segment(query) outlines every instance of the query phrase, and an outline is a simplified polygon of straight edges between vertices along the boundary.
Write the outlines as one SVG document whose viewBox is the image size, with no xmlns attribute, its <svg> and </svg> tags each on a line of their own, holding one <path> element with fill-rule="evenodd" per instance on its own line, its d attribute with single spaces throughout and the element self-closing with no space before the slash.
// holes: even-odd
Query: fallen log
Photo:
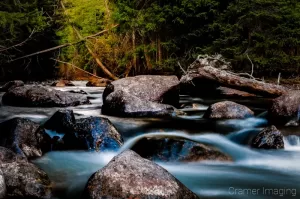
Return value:
<svg viewBox="0 0 300 199">
<path fill-rule="evenodd" d="M 209 83 L 232 88 L 239 90 L 248 92 L 252 93 L 266 97 L 273 97 L 280 96 L 288 91 L 288 89 L 282 86 L 277 85 L 273 84 L 267 83 L 253 79 L 244 78 L 234 74 L 228 71 L 216 68 L 208 65 L 203 65 L 199 64 L 196 71 L 194 69 L 193 73 L 189 73 L 181 78 L 181 83 L 186 83 L 189 81 L 200 80 L 204 80 Z M 195 65 L 193 68 L 195 69 Z"/>
</svg>

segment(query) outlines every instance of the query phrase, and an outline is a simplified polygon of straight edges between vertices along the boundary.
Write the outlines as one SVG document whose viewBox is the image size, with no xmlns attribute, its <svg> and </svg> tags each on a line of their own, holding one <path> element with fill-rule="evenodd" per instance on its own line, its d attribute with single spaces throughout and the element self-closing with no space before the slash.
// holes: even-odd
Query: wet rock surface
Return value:
<svg viewBox="0 0 300 199">
<path fill-rule="evenodd" d="M 123 143 L 123 139 L 121 135 L 109 120 L 105 118 L 95 117 L 88 117 L 90 118 L 78 119 L 74 127 L 74 132 L 66 134 L 63 138 L 63 145 L 64 149 L 69 150 L 87 150 L 104 151 L 111 150 L 113 151 L 119 149 Z"/>
<path fill-rule="evenodd" d="M 39 126 L 39 124 L 29 120 L 21 118 L 15 118 L 10 120 L 9 120 L 0 124 L 0 146 L 2 146 L 10 149 L 16 153 L 24 157 L 31 158 L 38 157 L 42 156 L 43 152 L 46 152 L 50 150 L 50 137 L 45 133 L 44 129 Z"/>
<path fill-rule="evenodd" d="M 103 96 L 103 101 L 105 101 L 107 96 L 112 92 L 120 90 L 125 92 L 131 95 L 147 101 L 160 103 L 173 105 L 177 106 L 179 102 L 179 91 L 180 87 L 178 78 L 175 76 L 164 76 L 144 75 L 140 75 L 142 76 L 129 77 L 118 80 L 111 83 L 112 85 L 108 86 L 105 90 Z"/>
<path fill-rule="evenodd" d="M 82 199 L 126 198 L 157 199 L 194 199 L 199 198 L 181 183 L 164 169 L 156 164 L 141 157 L 133 151 L 127 150 L 111 160 L 109 164 L 91 176 L 86 186 Z"/>
<path fill-rule="evenodd" d="M 102 108 L 102 114 L 125 117 L 161 117 L 170 116 L 174 113 L 175 109 L 175 108 L 169 105 L 161 104 L 144 100 L 141 99 L 135 96 L 129 94 L 124 91 L 118 90 L 106 96 L 106 100 Z"/>
<path fill-rule="evenodd" d="M 231 161 L 230 157 L 211 147 L 201 144 L 181 139 L 165 138 L 144 138 L 136 143 L 131 149 L 137 153 L 144 158 L 155 161 L 164 161 L 168 162 L 173 161 L 188 162 L 194 162 L 206 160 L 227 161 Z"/>
<path fill-rule="evenodd" d="M 228 101 L 222 101 L 224 102 L 219 102 L 212 105 L 208 108 L 204 115 L 204 118 L 215 119 L 242 119 L 254 116 L 254 112 L 247 107 L 243 105 L 238 104 L 234 102 Z"/>
<path fill-rule="evenodd" d="M 257 135 L 252 141 L 251 147 L 253 148 L 264 149 L 284 149 L 284 145 L 283 136 L 281 132 L 274 126 L 271 126 L 266 128 Z"/>
<path fill-rule="evenodd" d="M 81 94 L 76 94 L 55 90 L 45 87 L 41 86 L 29 85 L 24 85 L 26 86 L 18 87 L 14 88 L 5 93 L 2 98 L 2 102 L 7 105 L 15 106 L 28 107 L 58 107 L 75 106 L 83 104 L 88 104 L 90 103 L 86 96 Z"/>
<path fill-rule="evenodd" d="M 283 125 L 287 123 L 291 120 L 295 120 L 299 121 L 300 101 L 300 91 L 292 91 L 273 100 L 272 104 L 269 110 L 269 118 L 273 124 L 281 124 Z"/>
<path fill-rule="evenodd" d="M 10 89 L 12 89 L 18 87 L 24 86 L 24 82 L 20 80 L 16 80 L 8 82 L 2 86 L 0 86 L 0 92 L 6 92 Z"/>
</svg>

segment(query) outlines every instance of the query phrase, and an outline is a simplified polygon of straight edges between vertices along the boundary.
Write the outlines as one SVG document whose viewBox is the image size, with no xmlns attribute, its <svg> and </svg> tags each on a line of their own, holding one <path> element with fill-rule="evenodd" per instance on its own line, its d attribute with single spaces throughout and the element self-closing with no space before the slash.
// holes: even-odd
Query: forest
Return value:
<svg viewBox="0 0 300 199">
<path fill-rule="evenodd" d="M 181 75 L 197 56 L 206 54 L 211 55 L 220 54 L 228 61 L 232 63 L 232 71 L 251 72 L 252 65 L 255 77 L 277 77 L 279 72 L 286 78 L 299 76 L 300 58 L 300 2 L 296 0 L 161 0 L 18 0 L 1 0 L 0 5 L 0 80 L 18 79 L 29 80 L 41 80 L 60 77 L 71 79 L 78 78 L 77 67 L 102 77 L 113 79 L 142 74 L 170 74 Z"/>
</svg>

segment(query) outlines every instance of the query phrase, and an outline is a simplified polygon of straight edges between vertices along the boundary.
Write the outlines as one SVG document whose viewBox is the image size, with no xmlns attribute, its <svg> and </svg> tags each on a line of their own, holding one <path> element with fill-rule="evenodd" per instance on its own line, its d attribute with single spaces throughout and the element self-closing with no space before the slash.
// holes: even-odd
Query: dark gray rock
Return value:
<svg viewBox="0 0 300 199">
<path fill-rule="evenodd" d="M 69 86 L 73 87 L 71 86 L 75 86 L 71 81 L 67 80 L 60 80 L 58 81 L 57 81 L 51 84 L 53 85 L 50 86 L 60 87 L 64 87 Z"/>
<path fill-rule="evenodd" d="M 273 124 L 281 124 L 283 125 L 293 120 L 299 121 L 300 109 L 300 91 L 292 91 L 273 100 L 272 104 L 268 112 L 269 114 L 269 118 Z"/>
<path fill-rule="evenodd" d="M 65 149 L 72 150 L 94 150 L 98 151 L 115 150 L 119 149 L 123 143 L 123 139 L 122 137 L 113 125 L 109 120 L 105 118 L 95 117 L 90 117 L 88 118 L 80 119 L 76 121 L 74 128 L 74 132 L 66 134 L 63 138 L 63 145 Z"/>
<path fill-rule="evenodd" d="M 230 157 L 211 147 L 201 144 L 181 139 L 169 138 L 144 138 L 136 143 L 131 149 L 137 153 L 144 158 L 155 161 L 170 161 L 193 162 L 207 160 L 227 161 L 231 161 Z"/>
<path fill-rule="evenodd" d="M 118 90 L 117 90 L 106 97 L 106 101 L 104 103 L 102 107 L 102 114 L 115 116 L 126 117 L 161 117 L 170 116 L 175 112 L 175 108 L 170 105 L 161 104 L 144 100 L 141 99 L 135 96 L 129 94 L 124 91 Z"/>
<path fill-rule="evenodd" d="M 219 102 L 212 105 L 211 105 L 205 113 L 204 116 L 204 118 L 215 119 L 243 119 L 245 118 L 254 116 L 254 112 L 250 110 L 250 109 L 243 105 L 238 104 L 234 102 L 228 101 L 222 101 L 224 102 Z"/>
<path fill-rule="evenodd" d="M 283 139 L 284 139 L 282 134 L 275 126 L 271 126 L 271 127 L 266 128 L 257 135 L 253 140 L 251 146 L 252 148 L 265 149 L 284 149 L 284 143 Z"/>
<path fill-rule="evenodd" d="M 16 81 L 11 81 L 7 83 L 1 87 L 0 88 L 0 92 L 6 92 L 10 89 L 18 87 L 24 86 L 24 82 L 20 80 L 14 80 Z"/>
<path fill-rule="evenodd" d="M 29 120 L 21 118 L 15 118 L 10 120 L 9 120 L 0 124 L 0 146 L 2 146 L 10 149 L 14 152 L 24 157 L 31 158 L 38 157 L 42 156 L 43 152 L 46 152 L 50 150 L 50 137 L 45 133 L 44 129 L 39 126 L 39 124 Z"/>
<path fill-rule="evenodd" d="M 0 198 L 13 198 L 36 199 L 46 199 L 51 198 L 51 183 L 46 173 L 41 170 L 34 165 L 28 162 L 26 158 L 23 157 L 4 147 L 0 147 Z"/>
<path fill-rule="evenodd" d="M 0 163 L 0 169 L 2 170 L 5 181 L 6 189 L 6 198 L 14 198 L 35 199 L 46 199 L 51 198 L 51 183 L 48 177 L 45 172 L 41 170 L 34 165 L 30 163 L 26 162 L 14 162 L 10 163 Z"/>
<path fill-rule="evenodd" d="M 126 92 L 131 95 L 139 98 L 143 100 L 160 103 L 173 105 L 176 106 L 179 104 L 179 79 L 175 76 L 160 76 L 144 75 L 139 76 L 125 78 L 112 82 L 113 85 L 107 86 L 103 94 L 103 101 L 105 102 L 108 95 L 113 92 L 120 90 Z"/>
<path fill-rule="evenodd" d="M 94 174 L 89 180 L 86 186 L 82 199 L 99 199 L 128 198 L 151 199 L 194 199 L 199 198 L 181 183 L 164 169 L 155 163 L 141 157 L 133 151 L 128 150 L 113 158 L 108 165 Z"/>
<path fill-rule="evenodd" d="M 55 131 L 59 133 L 65 133 L 72 132 L 74 129 L 75 122 L 76 123 L 74 114 L 72 110 L 68 110 L 67 109 L 63 110 L 60 110 L 54 113 L 54 115 L 44 124 L 44 128 L 50 130 Z"/>
<path fill-rule="evenodd" d="M 51 89 L 46 87 L 40 86 L 29 85 L 25 85 L 25 86 L 12 89 L 5 93 L 2 99 L 3 104 L 14 106 L 31 107 L 58 107 L 75 106 L 83 104 L 89 104 L 89 101 L 85 95 L 78 94 L 74 94 Z"/>
</svg>

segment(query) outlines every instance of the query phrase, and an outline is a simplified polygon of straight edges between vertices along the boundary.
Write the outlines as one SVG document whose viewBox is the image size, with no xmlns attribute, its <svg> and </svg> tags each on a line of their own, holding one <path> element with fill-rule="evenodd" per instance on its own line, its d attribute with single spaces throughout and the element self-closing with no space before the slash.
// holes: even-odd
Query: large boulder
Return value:
<svg viewBox="0 0 300 199">
<path fill-rule="evenodd" d="M 71 81 L 67 80 L 60 80 L 58 81 L 57 81 L 51 84 L 53 85 L 50 86 L 60 87 L 64 87 L 69 86 L 73 87 L 71 86 L 75 86 Z"/>
<path fill-rule="evenodd" d="M 6 92 L 10 89 L 18 87 L 24 86 L 24 82 L 20 80 L 13 80 L 15 81 L 11 81 L 0 87 L 0 92 Z"/>
<path fill-rule="evenodd" d="M 72 132 L 74 128 L 75 123 L 76 123 L 74 114 L 72 110 L 68 110 L 67 109 L 63 110 L 59 110 L 56 112 L 54 114 L 49 120 L 48 119 L 44 125 L 44 128 L 50 130 L 55 131 L 59 133 L 65 133 Z"/>
<path fill-rule="evenodd" d="M 21 155 L 21 156 L 29 158 L 33 158 L 42 156 L 43 152 L 46 152 L 50 150 L 50 138 L 45 132 L 43 128 L 42 128 L 36 123 L 27 119 L 19 118 L 16 118 L 9 120 L 0 124 L 0 146 L 2 146 L 10 149 L 16 153 Z"/>
<path fill-rule="evenodd" d="M 74 129 L 73 133 L 66 134 L 63 138 L 63 143 L 64 149 L 71 150 L 92 150 L 99 151 L 114 150 L 118 150 L 123 143 L 123 139 L 122 137 L 113 125 L 108 119 L 99 117 L 90 117 L 86 118 L 77 120 Z"/>
<path fill-rule="evenodd" d="M 204 115 L 204 118 L 215 119 L 243 119 L 245 118 L 254 116 L 254 112 L 250 110 L 250 109 L 243 105 L 238 104 L 234 102 L 228 101 L 222 101 L 224 102 L 219 102 L 212 105 L 208 108 Z"/>
<path fill-rule="evenodd" d="M 6 187 L 6 198 L 16 198 L 37 199 L 46 199 L 51 198 L 51 182 L 46 173 L 38 168 L 34 165 L 30 163 L 26 162 L 15 162 L 11 163 L 1 163 L 0 166 L 4 176 Z"/>
<path fill-rule="evenodd" d="M 277 98 L 273 100 L 272 104 L 268 112 L 269 114 L 270 120 L 274 123 L 279 124 L 283 124 L 283 125 L 287 123 L 291 120 L 299 120 L 300 112 L 300 91 L 292 91 Z"/>
<path fill-rule="evenodd" d="M 27 159 L 15 153 L 10 150 L 0 146 L 0 194 L 0 198 L 9 198 L 40 199 L 46 199 L 51 198 L 51 183 L 46 173 L 27 161 Z M 1 177 L 1 176 L 3 176 L 4 182 Z M 5 187 L 5 190 L 2 188 Z M 6 195 L 3 197 L 1 196 Z"/>
<path fill-rule="evenodd" d="M 131 95 L 135 96 L 143 100 L 160 103 L 173 105 L 176 106 L 179 104 L 179 79 L 175 76 L 160 76 L 144 75 L 140 75 L 142 76 L 129 77 L 114 81 L 111 85 L 106 88 L 103 94 L 103 101 L 105 102 L 107 96 L 111 93 L 118 90 L 124 91 Z"/>
<path fill-rule="evenodd" d="M 194 193 L 189 190 L 181 183 L 164 169 L 155 163 L 141 157 L 133 151 L 128 150 L 113 158 L 108 165 L 92 175 L 87 184 L 82 198 L 87 199 L 121 198 L 159 199 L 194 199 L 198 198 Z"/>
<path fill-rule="evenodd" d="M 281 132 L 274 126 L 270 126 L 261 131 L 252 141 L 251 146 L 252 148 L 265 149 L 284 149 L 284 138 Z"/>
<path fill-rule="evenodd" d="M 70 93 L 51 89 L 46 87 L 30 85 L 26 85 L 22 87 L 18 87 L 11 89 L 3 95 L 2 102 L 7 105 L 15 106 L 30 107 L 58 107 L 75 106 L 83 104 L 88 104 L 90 103 L 86 95 Z"/>
<path fill-rule="evenodd" d="M 229 161 L 232 159 L 230 157 L 211 147 L 205 145 L 190 141 L 181 139 L 169 138 L 144 138 L 136 143 L 131 149 L 137 153 L 144 158 L 151 160 L 160 161 L 173 161 L 192 162 L 206 160 Z"/>
<path fill-rule="evenodd" d="M 126 117 L 160 117 L 169 116 L 173 114 L 175 110 L 175 108 L 170 105 L 156 103 L 145 100 L 143 100 L 133 95 L 131 95 L 126 92 L 121 90 L 117 90 L 112 93 L 106 97 L 106 99 L 102 107 L 102 114 L 115 116 Z"/>
<path fill-rule="evenodd" d="M 110 85 L 111 81 L 107 79 L 101 78 L 103 79 L 98 79 L 94 78 L 96 79 L 92 79 L 87 82 L 86 86 L 89 87 L 106 87 L 109 83 Z"/>
</svg>

